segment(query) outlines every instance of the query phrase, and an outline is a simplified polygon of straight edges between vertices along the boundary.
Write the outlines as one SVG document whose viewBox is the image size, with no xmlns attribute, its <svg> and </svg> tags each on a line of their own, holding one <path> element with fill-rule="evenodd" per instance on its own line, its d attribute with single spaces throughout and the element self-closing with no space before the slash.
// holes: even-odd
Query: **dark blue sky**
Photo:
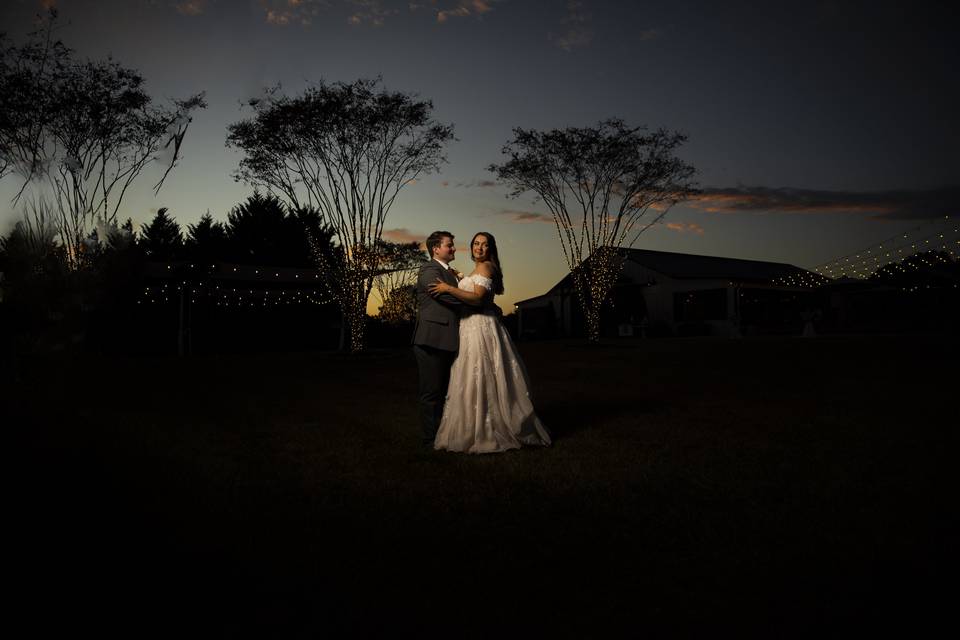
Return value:
<svg viewBox="0 0 960 640">
<path fill-rule="evenodd" d="M 541 128 L 589 125 L 613 115 L 631 123 L 682 130 L 690 137 L 680 154 L 698 168 L 704 198 L 675 209 L 637 242 L 643 248 L 790 262 L 808 268 L 865 247 L 937 216 L 956 215 L 960 98 L 955 22 L 933 3 L 833 2 L 634 2 L 546 0 L 205 0 L 56 0 L 64 24 L 60 37 L 85 57 L 110 55 L 145 74 L 151 94 L 164 100 L 206 90 L 210 108 L 196 116 L 184 148 L 185 157 L 157 198 L 149 190 L 149 175 L 128 201 L 125 214 L 145 223 L 159 206 L 167 206 L 182 224 L 193 223 L 208 209 L 220 219 L 251 191 L 230 178 L 239 157 L 224 147 L 225 126 L 243 116 L 239 102 L 278 82 L 291 93 L 318 79 L 347 81 L 380 75 L 388 88 L 417 93 L 434 101 L 437 118 L 457 126 L 442 175 L 430 177 L 402 192 L 387 221 L 393 237 L 420 236 L 445 227 L 464 245 L 475 230 L 488 230 L 498 237 L 507 278 L 504 306 L 542 292 L 566 273 L 553 227 L 536 220 L 547 210 L 526 198 L 507 200 L 483 167 L 500 160 L 500 149 L 515 126 Z M 5 0 L 0 11 L 4 32 L 21 40 L 47 0 Z M 0 222 L 9 223 L 18 213 L 0 208 Z M 459 267 L 470 267 L 465 253 Z"/>
</svg>

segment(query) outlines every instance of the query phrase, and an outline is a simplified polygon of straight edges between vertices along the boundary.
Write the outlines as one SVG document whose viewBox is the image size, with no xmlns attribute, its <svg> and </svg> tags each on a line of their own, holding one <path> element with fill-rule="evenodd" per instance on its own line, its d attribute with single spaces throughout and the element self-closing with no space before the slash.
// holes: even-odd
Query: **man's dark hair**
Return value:
<svg viewBox="0 0 960 640">
<path fill-rule="evenodd" d="M 440 245 L 444 237 L 448 237 L 452 240 L 454 239 L 454 235 L 447 231 L 435 231 L 430 234 L 426 240 L 426 245 L 428 256 L 431 260 L 433 257 L 433 250 Z"/>
</svg>

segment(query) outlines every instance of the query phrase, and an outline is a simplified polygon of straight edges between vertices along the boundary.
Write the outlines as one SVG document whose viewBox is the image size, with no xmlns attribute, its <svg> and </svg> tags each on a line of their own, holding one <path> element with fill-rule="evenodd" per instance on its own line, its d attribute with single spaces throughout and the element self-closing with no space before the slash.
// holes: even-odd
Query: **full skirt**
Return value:
<svg viewBox="0 0 960 640">
<path fill-rule="evenodd" d="M 525 367 L 508 332 L 497 316 L 486 311 L 462 317 L 459 327 L 460 340 L 458 354 L 452 366 L 448 391 L 441 422 L 434 445 L 436 449 L 474 453 L 487 453 L 519 448 L 524 445 L 548 445 L 552 442 L 549 433 L 535 413 L 529 391 L 529 378 Z"/>
</svg>

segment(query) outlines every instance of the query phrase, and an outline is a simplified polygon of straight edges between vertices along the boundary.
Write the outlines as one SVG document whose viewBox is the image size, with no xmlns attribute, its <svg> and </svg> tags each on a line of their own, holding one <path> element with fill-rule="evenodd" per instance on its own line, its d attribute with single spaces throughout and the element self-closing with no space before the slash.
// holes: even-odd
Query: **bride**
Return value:
<svg viewBox="0 0 960 640">
<path fill-rule="evenodd" d="M 528 374 L 512 340 L 499 319 L 499 311 L 493 303 L 493 296 L 503 293 L 503 280 L 495 238 L 487 232 L 479 232 L 471 240 L 471 258 L 476 264 L 474 272 L 460 280 L 457 288 L 439 280 L 428 288 L 434 297 L 447 293 L 466 303 L 459 325 L 459 349 L 451 370 L 448 396 L 435 442 L 434 448 L 473 453 L 487 453 L 519 448 L 523 445 L 548 445 L 552 442 L 549 433 L 536 415 L 530 398 Z"/>
</svg>

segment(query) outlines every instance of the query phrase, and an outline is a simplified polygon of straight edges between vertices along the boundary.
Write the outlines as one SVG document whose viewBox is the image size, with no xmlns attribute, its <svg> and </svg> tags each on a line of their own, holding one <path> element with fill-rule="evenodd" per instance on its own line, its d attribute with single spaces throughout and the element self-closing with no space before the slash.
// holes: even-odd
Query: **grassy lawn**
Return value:
<svg viewBox="0 0 960 640">
<path fill-rule="evenodd" d="M 267 628 L 272 636 L 317 637 L 324 633 L 396 635 L 400 629 L 463 635 L 604 636 L 607 627 L 624 636 L 733 628 L 775 637 L 854 624 L 862 631 L 903 627 L 914 633 L 946 613 L 949 593 L 939 588 L 954 557 L 956 493 L 949 489 L 955 437 L 959 341 L 956 337 L 852 337 L 640 340 L 595 348 L 564 342 L 522 344 L 539 414 L 556 437 L 553 447 L 477 457 L 420 450 L 415 402 L 416 370 L 409 349 L 362 354 L 306 353 L 167 359 L 28 361 L 5 406 L 7 432 L 13 434 L 14 578 L 21 587 L 15 606 L 37 629 L 94 629 L 136 638 L 151 630 L 178 636 L 221 637 Z"/>
</svg>

